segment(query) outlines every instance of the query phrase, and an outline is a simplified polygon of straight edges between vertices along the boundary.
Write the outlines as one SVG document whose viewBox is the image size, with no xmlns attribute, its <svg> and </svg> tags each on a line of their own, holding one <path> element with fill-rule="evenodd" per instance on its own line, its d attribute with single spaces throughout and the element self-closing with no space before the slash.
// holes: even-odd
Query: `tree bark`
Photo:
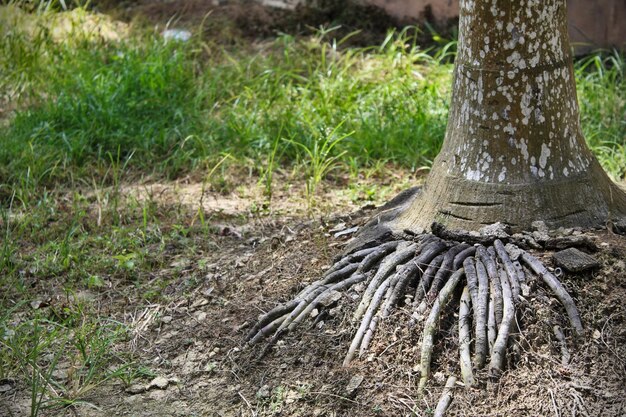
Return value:
<svg viewBox="0 0 626 417">
<path fill-rule="evenodd" d="M 387 224 L 391 230 L 421 232 L 437 221 L 452 229 L 476 230 L 485 225 L 500 222 L 509 224 L 514 231 L 529 230 L 533 221 L 542 220 L 551 228 L 577 226 L 588 227 L 604 226 L 607 220 L 626 216 L 626 194 L 608 178 L 586 144 L 580 127 L 572 60 L 567 31 L 566 0 L 490 1 L 461 0 L 458 54 L 455 64 L 452 99 L 445 142 L 421 193 Z"/>
</svg>

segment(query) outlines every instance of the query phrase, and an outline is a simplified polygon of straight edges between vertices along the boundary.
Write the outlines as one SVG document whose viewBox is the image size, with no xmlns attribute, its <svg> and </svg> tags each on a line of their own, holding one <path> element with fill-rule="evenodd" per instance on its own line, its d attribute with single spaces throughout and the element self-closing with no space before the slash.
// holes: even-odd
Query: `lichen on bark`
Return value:
<svg viewBox="0 0 626 417">
<path fill-rule="evenodd" d="M 445 140 L 421 194 L 386 223 L 392 231 L 410 230 L 417 232 L 427 229 L 434 220 L 452 228 L 472 230 L 497 222 L 507 223 L 516 230 L 528 230 L 533 221 L 541 220 L 551 227 L 601 227 L 606 221 L 626 215 L 626 197 L 623 191 L 611 182 L 585 143 L 580 126 L 572 61 L 567 31 L 565 0 L 529 1 L 480 1 L 463 0 L 461 5 L 458 54 L 455 64 L 452 101 Z"/>
</svg>

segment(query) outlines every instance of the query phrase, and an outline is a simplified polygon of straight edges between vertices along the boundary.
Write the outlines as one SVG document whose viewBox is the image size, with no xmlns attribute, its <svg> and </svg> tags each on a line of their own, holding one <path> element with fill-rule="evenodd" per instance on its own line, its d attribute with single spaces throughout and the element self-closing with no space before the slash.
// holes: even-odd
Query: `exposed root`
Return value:
<svg viewBox="0 0 626 417">
<path fill-rule="evenodd" d="M 471 299 L 467 285 L 463 291 L 460 302 L 459 311 L 459 340 L 460 360 L 461 376 L 466 387 L 471 387 L 474 383 L 474 378 L 472 370 L 470 347 L 471 338 L 470 323 L 470 315 Z"/>
<path fill-rule="evenodd" d="M 498 238 L 494 242 L 494 247 L 499 258 L 503 264 L 504 268 L 508 277 L 511 288 L 513 300 L 514 304 L 519 302 L 519 297 L 521 293 L 520 289 L 519 278 L 516 270 L 502 242 Z"/>
<path fill-rule="evenodd" d="M 489 351 L 487 330 L 488 316 L 489 288 L 489 281 L 487 273 L 483 263 L 479 260 L 475 260 L 478 283 L 478 287 L 477 298 L 474 302 L 475 338 L 475 347 L 474 364 L 477 369 L 483 369 Z"/>
<path fill-rule="evenodd" d="M 433 417 L 441 417 L 445 416 L 445 414 L 453 398 L 453 393 L 457 378 L 451 375 L 447 380 L 442 394 L 434 412 Z"/>
<path fill-rule="evenodd" d="M 581 320 L 573 300 L 559 281 L 539 260 L 509 241 L 506 245 L 496 237 L 483 236 L 473 245 L 446 240 L 432 234 L 411 236 L 411 240 L 395 240 L 390 236 L 373 246 L 358 248 L 339 259 L 320 279 L 308 285 L 292 300 L 276 307 L 261 316 L 245 339 L 250 345 L 266 338 L 270 339 L 262 355 L 281 337 L 307 320 L 315 308 L 325 308 L 338 301 L 338 293 L 347 291 L 357 283 L 365 283 L 359 304 L 352 315 L 359 324 L 343 362 L 346 367 L 357 355 L 362 356 L 367 352 L 380 321 L 388 319 L 399 306 L 411 299 L 415 317 L 419 320 L 427 317 L 423 325 L 420 365 L 419 390 L 423 389 L 428 381 L 434 344 L 442 313 L 449 302 L 459 303 L 459 343 L 461 376 L 466 386 L 476 385 L 478 373 L 473 373 L 484 368 L 489 357 L 489 375 L 498 376 L 504 369 L 508 347 L 516 341 L 510 334 L 519 330 L 515 326 L 516 309 L 524 308 L 523 297 L 528 296 L 529 288 L 526 282 L 531 271 L 538 275 L 554 293 L 565 309 L 573 329 L 578 336 L 584 333 Z M 563 331 L 555 332 L 563 352 L 568 352 Z M 460 285 L 464 287 L 463 292 L 454 290 Z M 439 235 L 450 235 L 440 231 Z"/>
<path fill-rule="evenodd" d="M 465 273 L 464 269 L 460 269 L 453 274 L 442 289 L 436 299 L 424 327 L 424 329 L 420 359 L 420 379 L 418 387 L 419 392 L 423 391 L 430 375 L 430 369 L 434 338 L 436 330 L 442 310 L 451 297 L 455 288 Z"/>
<path fill-rule="evenodd" d="M 497 376 L 500 374 L 503 368 L 504 357 L 511 325 L 515 314 L 513 299 L 511 288 L 506 272 L 504 270 L 500 270 L 500 282 L 502 287 L 503 301 L 503 319 L 497 332 L 497 336 L 493 346 L 489 368 L 492 375 Z"/>
<path fill-rule="evenodd" d="M 567 347 L 565 336 L 562 330 L 559 325 L 553 325 L 553 331 L 558 342 L 560 347 L 561 353 L 561 362 L 563 366 L 567 366 L 570 362 L 571 356 Z"/>
<path fill-rule="evenodd" d="M 549 286 L 564 307 L 568 315 L 571 324 L 578 336 L 582 336 L 584 332 L 581 319 L 576 306 L 573 300 L 567 291 L 556 277 L 548 271 L 546 267 L 536 258 L 524 251 L 521 256 L 524 263 L 529 266 L 532 271 L 541 277 L 544 282 Z"/>
</svg>

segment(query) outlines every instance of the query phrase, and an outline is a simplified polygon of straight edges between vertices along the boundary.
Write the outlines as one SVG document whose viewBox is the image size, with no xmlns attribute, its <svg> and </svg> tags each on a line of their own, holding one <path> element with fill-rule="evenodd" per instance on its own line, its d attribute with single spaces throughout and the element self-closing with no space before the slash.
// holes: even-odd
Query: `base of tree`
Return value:
<svg viewBox="0 0 626 417">
<path fill-rule="evenodd" d="M 473 386 L 476 372 L 486 368 L 490 377 L 498 377 L 503 370 L 508 349 L 512 343 L 511 334 L 517 328 L 530 288 L 528 281 L 536 276 L 550 289 L 563 306 L 573 332 L 578 337 L 583 336 L 583 326 L 574 301 L 555 275 L 526 250 L 532 248 L 594 245 L 583 236 L 552 237 L 538 232 L 510 235 L 502 225 L 489 226 L 479 233 L 448 230 L 436 222 L 429 233 L 413 234 L 408 231 L 393 234 L 380 220 L 386 216 L 393 216 L 414 195 L 414 190 L 409 190 L 386 205 L 320 280 L 309 285 L 290 301 L 280 305 L 261 316 L 246 338 L 250 345 L 269 338 L 261 353 L 263 357 L 275 342 L 310 317 L 315 310 L 330 306 L 339 299 L 338 294 L 356 286 L 362 288 L 359 305 L 352 316 L 359 325 L 343 362 L 345 367 L 357 356 L 362 357 L 367 351 L 380 321 L 387 319 L 397 307 L 412 311 L 412 320 L 423 322 L 420 361 L 420 391 L 424 388 L 429 377 L 433 345 L 442 311 L 453 308 L 458 310 L 459 361 L 464 385 Z M 557 334 L 565 352 L 567 348 L 561 330 Z"/>
</svg>

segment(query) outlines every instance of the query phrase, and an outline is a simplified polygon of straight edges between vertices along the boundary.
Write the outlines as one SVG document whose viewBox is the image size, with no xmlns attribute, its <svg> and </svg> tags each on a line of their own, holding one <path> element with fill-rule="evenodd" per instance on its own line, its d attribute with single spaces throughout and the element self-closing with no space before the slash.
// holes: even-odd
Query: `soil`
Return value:
<svg viewBox="0 0 626 417">
<path fill-rule="evenodd" d="M 281 34 L 300 35 L 305 36 L 317 34 L 321 28 L 332 29 L 332 37 L 339 39 L 349 37 L 339 46 L 369 46 L 382 44 L 390 30 L 400 30 L 410 23 L 418 22 L 400 22 L 386 14 L 382 9 L 369 5 L 361 5 L 357 2 L 346 0 L 318 1 L 316 8 L 300 6 L 293 10 L 282 9 L 262 6 L 259 2 L 247 0 L 141 0 L 132 2 L 116 0 L 101 0 L 91 3 L 97 10 L 101 10 L 127 21 L 147 22 L 158 27 L 167 27 L 201 28 L 205 38 L 223 45 L 233 44 L 238 47 L 243 47 L 242 43 L 255 42 Z M 446 38 L 454 28 L 455 21 L 440 23 L 427 15 L 423 19 L 430 22 L 427 30 L 415 30 L 414 35 L 421 45 L 433 44 L 432 30 L 440 37 Z"/>
<path fill-rule="evenodd" d="M 196 254 L 175 282 L 164 289 L 166 302 L 140 306 L 128 305 L 123 287 L 105 295 L 112 316 L 132 325 L 133 337 L 118 348 L 132 351 L 161 378 L 150 385 L 150 378 L 132 382 L 141 385 L 136 389 L 115 381 L 94 390 L 84 403 L 65 410 L 45 411 L 41 415 L 108 416 L 431 416 L 449 374 L 459 375 L 455 312 L 449 311 L 442 322 L 433 360 L 433 377 L 424 396 L 417 396 L 420 327 L 410 323 L 410 308 L 401 308 L 380 326 L 368 355 L 347 367 L 340 366 L 356 327 L 350 316 L 358 300 L 358 288 L 344 293 L 338 302 L 322 311 L 315 325 L 312 320 L 279 341 L 264 358 L 258 359 L 264 344 L 252 347 L 242 344 L 246 332 L 260 314 L 293 297 L 305 284 L 319 277 L 345 245 L 350 236 L 334 237 L 334 231 L 362 224 L 372 212 L 371 203 L 346 195 L 347 183 L 324 183 L 323 192 L 316 199 L 323 209 L 310 212 L 301 196 L 294 194 L 287 184 L 278 185 L 270 207 L 259 209 L 259 190 L 251 183 L 243 191 L 207 192 L 202 202 L 216 232 L 211 238 L 215 245 Z M 518 320 L 520 331 L 507 369 L 497 381 L 480 374 L 477 388 L 456 388 L 448 416 L 622 416 L 626 414 L 626 238 L 601 231 L 588 232 L 601 244 L 596 256 L 601 262 L 601 268 L 591 273 L 563 275 L 562 280 L 578 304 L 585 328 L 585 339 L 576 342 L 572 337 L 563 311 L 544 286 L 536 283 Z M 204 187 L 194 181 L 127 186 L 126 194 L 149 195 L 160 206 L 183 205 L 195 211 Z M 175 0 L 166 2 L 138 2 L 129 7 L 129 17 L 136 13 L 164 23 L 175 9 L 183 23 L 186 16 L 202 16 L 208 2 Z M 29 393 L 21 386 L 0 395 L 0 414 L 10 411 L 15 416 L 28 415 Z M 565 329 L 572 361 L 562 365 L 560 349 L 551 329 L 557 323 Z M 370 182 L 389 193 L 379 193 L 375 204 L 380 204 L 405 184 L 388 185 L 390 181 L 409 175 L 394 173 L 389 180 L 374 179 Z M 269 22 L 250 28 L 252 37 L 277 30 Z M 190 288 L 189 277 L 202 263 L 205 276 Z M 264 22 L 266 10 L 246 14 Z M 540 254 L 551 267 L 550 252 Z M 237 14 L 237 9 L 213 12 Z M 248 30 L 248 26 L 240 23 L 237 30 Z"/>
<path fill-rule="evenodd" d="M 380 326 L 369 354 L 346 368 L 340 366 L 356 326 L 350 317 L 362 288 L 346 292 L 336 304 L 322 310 L 316 324 L 312 320 L 278 342 L 263 359 L 258 359 L 264 343 L 251 347 L 241 344 L 247 330 L 261 313 L 290 298 L 307 283 L 319 277 L 345 245 L 350 236 L 334 237 L 334 231 L 362 224 L 372 212 L 370 204 L 345 198 L 345 184 L 325 183 L 323 199 L 333 209 L 307 216 L 297 192 L 278 192 L 273 201 L 274 212 L 250 217 L 251 207 L 258 204 L 254 192 L 207 193 L 207 213 L 214 217 L 216 250 L 206 250 L 193 259 L 178 280 L 165 289 L 167 303 L 134 307 L 126 304 L 123 288 L 110 300 L 112 316 L 133 324 L 133 338 L 118 348 L 133 350 L 161 379 L 148 388 L 129 388 L 118 381 L 94 390 L 85 403 L 66 410 L 46 411 L 42 415 L 119 416 L 344 416 L 431 415 L 449 374 L 459 375 L 455 312 L 449 311 L 442 322 L 435 348 L 433 376 L 425 396 L 417 398 L 420 327 L 410 324 L 410 308 L 401 308 Z M 626 415 L 626 267 L 626 239 L 606 232 L 589 232 L 601 246 L 595 255 L 603 264 L 597 272 L 561 277 L 578 304 L 585 327 L 585 339 L 575 344 L 560 305 L 543 285 L 531 282 L 533 289 L 518 320 L 521 329 L 507 369 L 498 381 L 479 374 L 479 386 L 469 389 L 458 386 L 448 416 L 513 416 L 559 415 L 617 416 Z M 188 204 L 192 211 L 200 184 L 162 183 L 153 185 L 161 191 L 152 195 L 160 205 Z M 555 323 L 564 327 L 572 357 L 569 364 L 562 364 L 559 346 L 551 330 Z M 22 415 L 28 404 L 28 393 L 18 390 L 3 398 L 16 415 Z M 207 274 L 189 290 L 187 277 L 202 262 Z M 145 185 L 127 188 L 128 194 L 152 187 Z M 543 253 L 546 264 L 552 265 L 550 253 Z M 150 378 L 132 382 L 147 385 Z M 220 207 L 217 202 L 238 201 Z"/>
</svg>

